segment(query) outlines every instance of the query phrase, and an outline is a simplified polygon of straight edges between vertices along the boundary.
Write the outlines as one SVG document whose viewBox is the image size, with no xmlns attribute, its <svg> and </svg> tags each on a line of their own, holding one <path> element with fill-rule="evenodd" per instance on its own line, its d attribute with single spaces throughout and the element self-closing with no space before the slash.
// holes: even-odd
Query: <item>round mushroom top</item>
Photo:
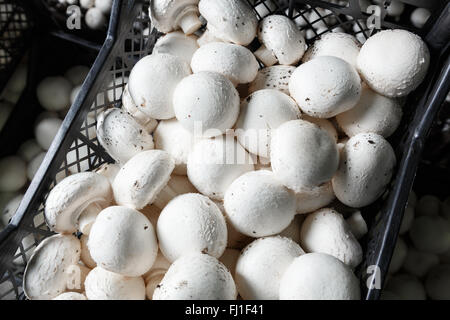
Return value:
<svg viewBox="0 0 450 320">
<path fill-rule="evenodd" d="M 316 40 L 308 49 L 304 55 L 302 59 L 303 63 L 320 56 L 332 56 L 340 58 L 349 63 L 352 67 L 356 68 L 356 63 L 358 55 L 360 51 L 361 46 L 358 40 L 352 35 L 346 33 L 336 32 L 331 32 L 320 36 L 320 39 Z"/>
<path fill-rule="evenodd" d="M 150 2 L 149 13 L 153 24 L 158 31 L 165 33 L 178 29 L 181 20 L 186 14 L 193 13 L 198 13 L 197 5 L 200 0 L 154 0 Z"/>
<path fill-rule="evenodd" d="M 295 258 L 305 253 L 298 244 L 287 238 L 278 236 L 272 236 L 274 237 L 260 238 L 252 242 L 241 252 L 236 265 L 235 279 L 239 294 L 243 299 L 250 300 L 279 300 L 279 288 L 282 275 Z"/>
<path fill-rule="evenodd" d="M 161 37 L 156 41 L 153 51 L 153 53 L 164 54 L 170 54 L 182 59 L 189 65 L 191 64 L 192 57 L 196 51 L 199 47 L 197 43 L 197 37 L 194 35 L 186 35 L 179 31 L 171 32 Z"/>
<path fill-rule="evenodd" d="M 221 256 L 227 245 L 227 229 L 225 219 L 220 210 L 214 202 L 207 197 L 196 193 L 188 193 L 176 197 L 170 201 L 162 211 L 157 222 L 157 234 L 161 251 L 168 260 L 172 262 L 184 255 L 189 253 L 198 252 L 206 253 L 217 258 Z"/>
<path fill-rule="evenodd" d="M 8 156 L 0 159 L 0 192 L 15 192 L 22 188 L 26 184 L 27 180 L 26 169 L 26 163 L 20 158 L 16 156 Z"/>
<path fill-rule="evenodd" d="M 191 73 L 190 67 L 186 62 L 175 56 L 168 54 L 153 54 L 143 58 L 137 62 L 130 73 L 128 85 L 128 91 L 134 103 L 141 112 L 155 119 L 169 119 L 175 116 L 173 108 L 172 99 L 175 88 L 181 80 Z"/>
<path fill-rule="evenodd" d="M 300 192 L 306 189 L 311 189 L 331 180 L 338 167 L 339 161 L 339 155 L 336 143 L 334 139 L 326 130 L 322 129 L 316 125 L 304 120 L 292 120 L 283 124 L 276 129 L 272 135 L 271 152 L 271 166 L 273 171 L 277 178 L 286 186 L 296 192 Z"/>
<path fill-rule="evenodd" d="M 248 83 L 254 80 L 260 67 L 255 57 L 251 51 L 244 47 L 239 45 L 221 42 L 211 42 L 200 47 L 195 53 L 192 58 L 191 67 L 193 72 L 196 73 L 203 71 L 212 71 L 220 73 L 226 77 L 235 85 L 242 83 Z"/>
<path fill-rule="evenodd" d="M 307 62 L 299 66 L 293 73 L 289 82 L 289 90 L 291 95 L 296 101 L 303 112 L 313 117 L 322 118 L 329 118 L 348 110 L 355 106 L 359 100 L 361 92 L 361 81 L 358 74 L 354 68 L 345 61 L 339 58 L 328 56 L 321 56 Z"/>
<path fill-rule="evenodd" d="M 418 87 L 425 77 L 427 72 L 430 61 L 430 53 L 424 41 L 418 36 L 406 30 L 384 30 L 369 38 L 362 47 L 359 55 L 357 61 L 358 70 L 365 82 L 375 91 L 383 95 L 390 97 L 402 97 L 407 95 Z"/>
<path fill-rule="evenodd" d="M 64 77 L 48 77 L 40 82 L 36 90 L 38 100 L 41 106 L 45 109 L 51 111 L 60 111 L 69 107 L 70 105 L 70 96 L 72 88 L 72 84 Z"/>
<path fill-rule="evenodd" d="M 292 262 L 283 275 L 280 284 L 280 288 L 279 295 L 282 300 L 360 300 L 360 286 L 357 278 L 349 267 L 333 256 L 321 253 L 308 253 L 298 257 Z"/>
<path fill-rule="evenodd" d="M 86 296 L 83 294 L 76 292 L 65 292 L 52 299 L 53 300 L 87 300 Z"/>
<path fill-rule="evenodd" d="M 274 65 L 276 66 L 267 67 L 260 70 L 259 71 L 255 79 L 250 83 L 249 88 L 249 94 L 262 89 L 275 89 L 289 95 L 289 81 L 293 72 L 295 71 L 296 67 L 292 66 Z"/>
<path fill-rule="evenodd" d="M 281 15 L 269 15 L 260 22 L 258 29 L 258 39 L 265 47 L 273 53 L 281 65 L 295 65 L 302 57 L 307 48 L 306 43 L 301 31 L 292 20 L 285 16 Z"/>
<path fill-rule="evenodd" d="M 215 258 L 209 255 L 200 253 L 195 253 L 186 255 L 176 260 L 170 267 L 159 285 L 155 290 L 153 296 L 153 300 L 235 300 L 237 295 L 236 288 L 232 276 L 225 266 Z"/>
<path fill-rule="evenodd" d="M 245 46 L 251 43 L 256 36 L 257 30 L 258 20 L 255 13 L 246 1 L 226 0 L 219 1 L 215 0 L 201 0 L 199 4 L 199 10 L 201 14 L 208 22 L 207 26 L 208 30 L 212 32 L 214 36 L 228 42 L 230 42 Z"/>
</svg>

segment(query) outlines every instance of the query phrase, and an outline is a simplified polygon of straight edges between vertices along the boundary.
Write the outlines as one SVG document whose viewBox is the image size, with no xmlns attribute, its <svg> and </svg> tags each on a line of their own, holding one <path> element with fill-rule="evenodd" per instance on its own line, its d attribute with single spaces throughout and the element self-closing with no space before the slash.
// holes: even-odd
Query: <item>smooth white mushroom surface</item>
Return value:
<svg viewBox="0 0 450 320">
<path fill-rule="evenodd" d="M 270 159 L 271 157 L 271 167 L 276 177 L 286 186 L 296 192 L 300 192 L 306 189 L 310 189 L 328 181 L 332 178 L 338 167 L 339 159 L 339 154 L 335 140 L 326 131 L 311 123 L 303 120 L 292 120 L 280 125 L 272 134 Z"/>
<path fill-rule="evenodd" d="M 331 209 L 325 208 L 308 215 L 303 222 L 301 230 L 301 247 L 307 252 L 315 252 L 328 254 L 336 257 L 351 268 L 355 268 L 362 261 L 363 255 L 362 249 L 359 243 L 352 233 L 350 228 L 341 214 Z"/>
<path fill-rule="evenodd" d="M 108 163 L 104 163 L 104 164 L 97 168 L 94 172 L 95 172 L 106 177 L 110 182 L 112 184 L 117 174 L 120 170 L 120 166 L 117 164 Z"/>
<path fill-rule="evenodd" d="M 86 66 L 82 65 L 77 65 L 70 68 L 66 71 L 64 75 L 66 79 L 70 81 L 74 87 L 79 86 L 83 83 L 89 72 L 90 68 Z"/>
<path fill-rule="evenodd" d="M 430 60 L 430 54 L 426 45 L 420 37 L 408 31 L 399 29 L 395 30 L 385 30 L 378 33 L 369 38 L 362 47 L 357 60 L 358 71 L 366 83 L 375 91 L 383 95 L 390 97 L 402 97 L 408 95 L 411 91 L 415 90 L 424 79 L 427 72 Z"/>
<path fill-rule="evenodd" d="M 244 173 L 254 170 L 253 160 L 244 148 L 231 136 L 222 136 L 211 139 L 204 139 L 197 142 L 188 156 L 187 165 L 187 175 L 191 183 L 203 194 L 215 200 L 223 200 L 224 195 L 231 183 Z"/>
<path fill-rule="evenodd" d="M 287 121 L 300 119 L 301 113 L 295 101 L 287 95 L 277 90 L 271 89 L 265 89 L 254 92 L 241 102 L 241 109 L 239 117 L 236 123 L 235 130 L 239 143 L 251 153 L 268 158 L 270 157 L 270 148 L 272 131 L 277 128 L 282 124 Z"/>
<path fill-rule="evenodd" d="M 221 256 L 225 249 L 227 244 L 227 229 L 225 219 L 220 210 L 214 202 L 207 197 L 196 193 L 190 193 L 177 196 L 171 200 L 161 212 L 157 222 L 157 234 L 161 251 L 168 260 L 172 262 L 184 255 L 189 253 L 198 252 L 206 253 L 217 258 Z"/>
<path fill-rule="evenodd" d="M 87 275 L 85 282 L 86 297 L 90 300 L 145 300 L 145 284 L 142 277 L 129 277 L 114 273 L 97 266 Z"/>
<path fill-rule="evenodd" d="M 238 291 L 242 298 L 248 300 L 279 300 L 279 293 L 280 281 L 282 276 L 293 260 L 304 253 L 301 247 L 290 239 L 278 236 L 261 238 L 254 241 L 247 246 L 241 253 L 238 259 L 236 266 L 235 278 Z"/>
<path fill-rule="evenodd" d="M 416 27 L 418 28 L 422 28 L 425 24 L 431 15 L 431 13 L 428 9 L 422 8 L 416 8 L 411 14 L 410 19 L 411 23 Z"/>
<path fill-rule="evenodd" d="M 0 159 L 0 192 L 14 192 L 19 190 L 25 185 L 27 181 L 26 170 L 26 165 L 24 161 L 20 158 L 16 156 L 8 156 Z"/>
<path fill-rule="evenodd" d="M 141 112 L 154 119 L 169 119 L 175 116 L 173 108 L 172 99 L 175 88 L 181 80 L 191 73 L 189 65 L 183 60 L 175 56 L 168 54 L 153 54 L 143 58 L 136 63 L 129 76 L 128 89 L 131 97 L 134 103 Z"/>
<path fill-rule="evenodd" d="M 65 292 L 52 299 L 53 300 L 87 300 L 86 296 L 83 294 L 75 292 Z"/>
<path fill-rule="evenodd" d="M 127 276 L 133 277 L 142 275 L 149 270 L 155 261 L 158 250 L 158 246 L 155 231 L 151 223 L 142 213 L 130 208 L 118 206 L 113 206 L 105 209 L 99 213 L 90 231 L 88 245 L 89 251 L 93 259 L 98 265 L 107 270 Z"/>
<path fill-rule="evenodd" d="M 1 214 L 0 221 L 3 226 L 7 226 L 10 221 L 16 212 L 22 200 L 24 195 L 22 194 L 18 194 L 18 195 L 14 197 L 8 202 L 7 203 L 2 210 Z"/>
<path fill-rule="evenodd" d="M 293 73 L 289 82 L 289 90 L 291 95 L 297 102 L 301 110 L 312 117 L 325 118 L 329 118 L 353 108 L 360 99 L 361 91 L 361 81 L 357 72 L 350 64 L 340 58 L 329 56 L 321 56 L 300 65 Z"/>
<path fill-rule="evenodd" d="M 285 229 L 291 222 L 296 212 L 296 203 L 295 194 L 280 183 L 275 174 L 267 170 L 260 170 L 246 173 L 235 180 L 226 191 L 224 199 L 224 205 L 229 221 L 237 231 L 251 237 L 260 237 L 274 235 L 279 233 Z"/>
<path fill-rule="evenodd" d="M 130 115 L 122 110 L 117 108 L 111 108 L 101 113 L 97 118 L 97 137 L 101 145 L 113 159 L 122 164 L 126 163 L 130 159 L 135 155 L 143 151 L 153 149 L 154 147 L 153 137 Z"/>
<path fill-rule="evenodd" d="M 91 29 L 95 30 L 99 30 L 105 27 L 106 25 L 106 19 L 102 11 L 99 9 L 95 7 L 90 7 L 85 14 L 85 22 L 87 26 Z"/>
<path fill-rule="evenodd" d="M 162 54 L 162 53 L 174 55 L 183 60 L 189 65 L 191 64 L 192 57 L 199 47 L 197 43 L 198 38 L 194 35 L 186 35 L 182 32 L 176 31 L 164 35 L 157 40 L 153 49 L 153 53 L 157 53 Z"/>
<path fill-rule="evenodd" d="M 197 6 L 200 0 L 156 0 L 150 2 L 149 13 L 153 24 L 158 31 L 165 33 L 181 28 L 185 34 L 191 34 L 198 30 L 201 26 L 201 22 L 198 16 L 199 14 Z"/>
<path fill-rule="evenodd" d="M 293 72 L 295 71 L 296 67 L 292 66 L 274 65 L 276 66 L 267 67 L 260 70 L 259 71 L 255 79 L 250 83 L 249 88 L 249 94 L 262 89 L 275 89 L 289 95 L 289 81 Z"/>
<path fill-rule="evenodd" d="M 39 102 L 44 109 L 51 111 L 62 111 L 70 106 L 70 96 L 73 85 L 66 78 L 62 77 L 47 77 L 38 84 L 37 89 L 37 97 Z"/>
<path fill-rule="evenodd" d="M 175 166 L 174 162 L 170 155 L 166 152 L 161 150 L 149 150 L 137 154 L 122 166 L 120 170 L 117 174 L 112 185 L 115 200 L 117 204 L 130 207 L 138 210 L 153 202 L 156 198 L 158 194 L 166 185 Z"/>
<path fill-rule="evenodd" d="M 173 105 L 176 117 L 183 127 L 194 134 L 197 137 L 212 137 L 222 135 L 228 129 L 232 128 L 236 121 L 239 114 L 239 96 L 237 91 L 231 82 L 224 76 L 215 72 L 199 72 L 183 79 L 176 88 L 173 95 Z"/>
<path fill-rule="evenodd" d="M 235 86 L 242 83 L 249 83 L 254 80 L 258 72 L 259 65 L 253 53 L 248 49 L 242 46 L 234 44 L 219 42 L 211 42 L 200 47 L 194 54 L 191 63 L 192 72 L 197 73 L 203 71 L 217 72 L 223 75 L 231 81 Z"/>
<path fill-rule="evenodd" d="M 350 268 L 335 257 L 321 253 L 307 253 L 296 258 L 290 265 L 284 273 L 281 279 L 279 293 L 280 300 L 360 300 L 360 290 L 358 278 L 355 276 Z"/>
<path fill-rule="evenodd" d="M 348 206 L 356 208 L 362 207 L 371 204 L 382 195 L 391 179 L 396 162 L 396 158 L 393 150 L 389 143 L 382 136 L 372 133 L 362 133 L 354 136 L 347 142 L 341 151 L 339 167 L 332 180 L 333 188 L 336 197 L 343 203 Z"/>
<path fill-rule="evenodd" d="M 176 260 L 170 267 L 159 285 L 155 290 L 153 296 L 153 300 L 235 300 L 237 295 L 235 284 L 231 275 L 224 265 L 215 258 L 209 255 L 200 253 L 195 253 L 186 255 Z"/>
<path fill-rule="evenodd" d="M 34 131 L 36 139 L 40 147 L 45 150 L 49 149 L 52 143 L 62 124 L 62 120 L 58 118 L 50 117 L 43 117 L 36 125 Z"/>
<path fill-rule="evenodd" d="M 88 247 L 89 235 L 84 234 L 80 237 L 81 249 L 80 261 L 89 268 L 93 269 L 97 266 L 96 262 L 93 259 L 91 255 Z"/>
<path fill-rule="evenodd" d="M 365 220 L 364 219 L 359 210 L 358 210 L 353 213 L 347 218 L 346 217 L 346 221 L 352 233 L 355 237 L 358 240 L 368 233 L 368 227 Z"/>
<path fill-rule="evenodd" d="M 337 143 L 338 142 L 339 134 L 334 124 L 329 120 L 321 118 L 315 118 L 305 114 L 303 114 L 301 118 L 302 119 L 317 125 L 318 126 L 322 129 L 326 130 L 334 139 Z"/>
</svg>

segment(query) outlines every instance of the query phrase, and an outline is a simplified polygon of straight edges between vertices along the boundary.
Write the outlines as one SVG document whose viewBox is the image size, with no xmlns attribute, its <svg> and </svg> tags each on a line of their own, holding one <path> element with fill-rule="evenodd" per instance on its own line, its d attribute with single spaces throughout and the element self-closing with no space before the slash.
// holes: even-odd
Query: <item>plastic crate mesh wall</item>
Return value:
<svg viewBox="0 0 450 320">
<path fill-rule="evenodd" d="M 96 117 L 104 108 L 121 106 L 121 93 L 128 79 L 128 75 L 136 62 L 144 56 L 150 54 L 156 40 L 161 34 L 154 30 L 149 34 L 142 32 L 147 28 L 151 27 L 147 6 L 140 6 L 131 28 L 125 31 L 120 24 L 118 28 L 121 33 L 112 51 L 113 59 L 109 59 L 112 63 L 103 66 L 102 74 L 107 73 L 109 78 L 104 81 L 99 78 L 97 82 L 102 81 L 101 89 L 97 93 L 95 101 L 85 101 L 85 107 L 90 108 L 69 149 L 58 151 L 65 153 L 64 159 L 60 165 L 59 170 L 55 175 L 48 191 L 59 181 L 67 176 L 78 172 L 94 170 L 107 161 L 107 156 L 96 138 Z M 0 276 L 0 299 L 23 299 L 22 280 L 25 267 L 37 245 L 45 238 L 53 234 L 48 228 L 44 220 L 44 205 L 48 192 L 42 196 L 42 201 L 38 208 L 27 213 L 25 217 L 25 226 L 20 228 L 17 236 L 21 241 L 14 256 L 8 264 L 6 273 Z M 368 34 L 363 22 L 354 20 L 350 17 L 336 14 L 330 11 L 305 5 L 299 6 L 297 5 L 293 13 L 293 19 L 301 29 L 305 31 L 309 43 L 322 34 L 342 27 L 347 32 L 367 38 Z M 288 1 L 260 0 L 246 0 L 255 10 L 259 19 L 274 13 L 288 15 Z M 9 8 L 14 8 L 11 4 L 5 5 L 5 0 L 0 0 L 2 14 Z M 25 24 L 15 12 L 13 21 Z"/>
</svg>

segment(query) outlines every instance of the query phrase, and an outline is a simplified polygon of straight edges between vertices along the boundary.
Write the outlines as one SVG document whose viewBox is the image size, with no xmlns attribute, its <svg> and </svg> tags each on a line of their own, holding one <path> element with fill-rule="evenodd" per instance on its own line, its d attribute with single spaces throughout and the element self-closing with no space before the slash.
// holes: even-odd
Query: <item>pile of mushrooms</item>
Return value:
<svg viewBox="0 0 450 320">
<path fill-rule="evenodd" d="M 390 30 L 378 32 L 361 47 L 352 35 L 336 33 L 318 40 L 309 49 L 297 26 L 284 16 L 272 15 L 260 21 L 246 0 L 209 0 L 151 1 L 150 12 L 155 27 L 165 35 L 157 41 L 153 53 L 138 61 L 127 78 L 122 95 L 122 109 L 106 109 L 97 119 L 97 140 L 117 163 L 103 165 L 95 172 L 75 173 L 59 182 L 50 192 L 45 203 L 45 218 L 50 229 L 58 233 L 40 244 L 27 266 L 24 276 L 24 292 L 29 299 L 237 299 L 360 299 L 360 284 L 353 270 L 362 262 L 363 254 L 359 240 L 368 230 L 360 209 L 373 203 L 387 191 L 396 163 L 395 153 L 386 138 L 396 130 L 401 118 L 402 99 L 423 81 L 429 62 L 429 54 L 423 40 L 408 31 Z M 253 54 L 246 46 L 259 37 L 260 48 Z M 206 29 L 200 37 L 199 14 L 206 20 Z M 79 270 L 77 280 L 69 270 Z M 266 67 L 258 71 L 258 61 Z"/>
</svg>

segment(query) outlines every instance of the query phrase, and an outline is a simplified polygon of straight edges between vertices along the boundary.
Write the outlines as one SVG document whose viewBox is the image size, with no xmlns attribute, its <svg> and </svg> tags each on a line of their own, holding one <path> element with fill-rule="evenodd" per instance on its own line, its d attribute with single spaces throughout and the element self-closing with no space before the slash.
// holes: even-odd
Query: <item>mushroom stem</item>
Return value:
<svg viewBox="0 0 450 320">
<path fill-rule="evenodd" d="M 269 67 L 277 63 L 278 61 L 277 57 L 273 54 L 271 50 L 267 49 L 264 45 L 261 45 L 261 47 L 253 53 L 266 67 Z"/>
<path fill-rule="evenodd" d="M 208 43 L 213 42 L 223 42 L 222 40 L 218 38 L 208 29 L 206 29 L 202 35 L 198 38 L 197 42 L 200 47 Z"/>
<path fill-rule="evenodd" d="M 201 26 L 202 24 L 198 16 L 195 12 L 188 12 L 180 19 L 179 24 L 179 25 L 185 34 L 188 35 L 192 34 L 198 30 Z"/>
</svg>

